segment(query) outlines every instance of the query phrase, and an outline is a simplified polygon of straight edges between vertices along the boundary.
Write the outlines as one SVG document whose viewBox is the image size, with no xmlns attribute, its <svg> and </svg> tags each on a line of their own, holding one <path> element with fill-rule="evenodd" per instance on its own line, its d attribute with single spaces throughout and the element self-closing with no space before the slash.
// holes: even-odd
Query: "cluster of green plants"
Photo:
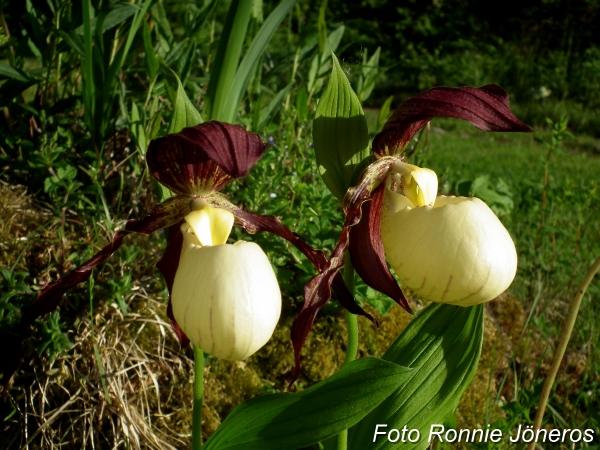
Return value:
<svg viewBox="0 0 600 450">
<path fill-rule="evenodd" d="M 597 141 L 583 132 L 595 133 L 600 87 L 597 43 L 592 44 L 561 72 L 565 50 L 553 50 L 532 62 L 525 53 L 514 53 L 515 43 L 493 45 L 483 52 L 469 40 L 443 44 L 459 50 L 450 53 L 405 46 L 400 63 L 391 59 L 389 44 L 341 22 L 345 10 L 334 2 L 290 2 L 282 22 L 273 25 L 271 44 L 263 51 L 250 52 L 278 2 L 252 1 L 247 26 L 236 38 L 228 4 L 208 0 L 201 4 L 146 0 L 134 2 L 48 0 L 45 4 L 8 2 L 0 4 L 2 35 L 0 42 L 0 107 L 4 108 L 0 129 L 0 186 L 24 185 L 41 215 L 26 228 L 27 240 L 19 241 L 16 233 L 3 238 L 12 250 L 8 265 L 2 262 L 0 281 L 0 332 L 8 334 L 19 321 L 21 308 L 31 303 L 40 288 L 84 263 L 129 219 L 143 216 L 161 195 L 147 172 L 144 157 L 149 141 L 170 132 L 180 89 L 205 117 L 236 122 L 259 134 L 271 147 L 247 177 L 224 189 L 231 201 L 254 213 L 275 215 L 317 248 L 333 249 L 344 217 L 338 201 L 325 187 L 315 162 L 311 123 L 332 68 L 331 52 L 349 56 L 341 59 L 360 101 L 379 101 L 368 122 L 371 137 L 381 129 L 392 108 L 393 95 L 428 88 L 438 84 L 477 85 L 494 82 L 514 90 L 523 119 L 539 123 L 549 115 L 553 118 L 536 137 L 479 135 L 466 125 L 438 119 L 412 143 L 415 163 L 438 171 L 442 193 L 477 196 L 489 204 L 513 235 L 519 254 L 519 272 L 511 290 L 528 312 L 520 348 L 515 350 L 502 382 L 510 378 L 514 392 L 510 399 L 491 398 L 504 409 L 504 418 L 495 425 L 510 431 L 518 424 L 530 424 L 539 399 L 547 354 L 562 325 L 562 317 L 583 273 L 600 251 L 600 222 Z M 146 275 L 158 276 L 153 267 L 165 236 L 158 234 L 146 246 L 120 248 L 115 259 L 96 269 L 94 295 L 84 285 L 68 294 L 60 309 L 37 321 L 28 357 L 48 363 L 69 351 L 78 321 L 98 306 L 99 299 L 108 298 L 124 316 L 132 310 L 131 293 Z M 551 401 L 551 419 L 556 427 L 600 429 L 598 382 L 600 355 L 597 348 L 598 283 L 590 285 L 573 340 L 571 368 L 583 360 L 583 376 L 564 376 L 565 386 Z M 259 233 L 251 237 L 267 252 L 283 287 L 289 316 L 300 310 L 305 283 L 314 276 L 314 267 L 286 241 Z M 357 279 L 357 299 L 384 315 L 394 303 Z M 242 56 L 238 71 L 228 83 L 218 84 L 231 61 L 219 60 L 228 44 Z M 428 15 L 405 11 L 406 23 L 419 23 L 427 31 Z M 580 136 L 568 135 L 565 111 Z M 25 363 L 19 376 L 26 381 L 33 366 Z M 332 302 L 321 314 L 337 314 L 339 307 Z M 158 277 L 154 285 L 157 295 L 167 295 Z M 358 58 L 352 46 L 367 41 Z M 9 406 L 3 418 L 13 417 L 17 407 Z M 248 235 L 236 228 L 234 237 L 248 239 Z M 3 213 L 1 220 L 10 225 L 15 221 Z M 95 350 L 98 368 L 103 371 L 99 353 Z"/>
</svg>

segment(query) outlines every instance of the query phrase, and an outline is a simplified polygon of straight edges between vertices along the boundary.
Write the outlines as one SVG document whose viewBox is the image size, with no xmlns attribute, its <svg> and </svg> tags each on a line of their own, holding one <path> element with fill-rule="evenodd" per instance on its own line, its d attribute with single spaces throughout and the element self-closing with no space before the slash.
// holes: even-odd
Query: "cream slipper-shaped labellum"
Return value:
<svg viewBox="0 0 600 450">
<path fill-rule="evenodd" d="M 516 274 L 517 258 L 515 247 L 510 235 L 490 208 L 478 198 L 438 196 L 432 206 L 415 204 L 405 195 L 386 189 L 381 218 L 381 234 L 386 256 L 398 276 L 412 291 L 426 299 L 436 302 L 468 306 L 492 300 L 507 289 Z"/>
<path fill-rule="evenodd" d="M 277 280 L 267 256 L 257 244 L 240 240 L 233 245 L 225 243 L 234 221 L 233 213 L 198 202 L 191 207 L 196 210 L 191 212 L 182 226 L 184 241 L 178 268 L 173 285 L 172 296 L 173 315 L 180 327 L 194 345 L 214 356 L 231 361 L 244 359 L 257 351 L 270 339 L 279 319 L 281 310 L 281 296 Z"/>
</svg>

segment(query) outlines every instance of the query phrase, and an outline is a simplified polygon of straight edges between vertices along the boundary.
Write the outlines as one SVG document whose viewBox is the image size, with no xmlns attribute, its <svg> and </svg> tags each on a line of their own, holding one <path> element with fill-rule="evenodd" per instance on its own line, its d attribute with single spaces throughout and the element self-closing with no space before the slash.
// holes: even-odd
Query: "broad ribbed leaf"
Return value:
<svg viewBox="0 0 600 450">
<path fill-rule="evenodd" d="M 329 190 L 342 202 L 347 190 L 351 186 L 354 169 L 364 159 L 369 156 L 368 147 L 368 132 L 366 120 L 360 103 L 338 61 L 332 53 L 333 65 L 332 73 L 325 92 L 320 100 L 313 126 L 313 139 L 316 158 L 322 172 L 322 177 Z"/>
<path fill-rule="evenodd" d="M 194 195 L 201 195 L 220 190 L 233 179 L 247 175 L 251 167 L 260 159 L 267 147 L 257 134 L 251 133 L 236 125 L 213 121 L 184 129 L 178 133 L 169 135 L 152 141 L 149 146 L 146 158 L 151 174 L 162 184 L 177 194 Z"/>
<path fill-rule="evenodd" d="M 234 410 L 205 444 L 203 450 L 247 450 L 294 449 L 310 445 L 335 435 L 356 423 L 372 410 L 409 377 L 413 371 L 395 364 L 373 358 L 366 358 L 351 362 L 330 378 L 298 393 L 287 393 L 266 395 L 245 401 Z"/>
<path fill-rule="evenodd" d="M 173 115 L 170 122 L 167 133 L 170 134 L 178 133 L 187 127 L 193 127 L 204 122 L 200 114 L 186 95 L 180 80 L 178 76 L 172 70 L 171 72 L 177 82 L 177 88 L 175 101 L 173 107 Z"/>
<path fill-rule="evenodd" d="M 495 85 L 487 85 L 480 88 L 464 87 L 459 88 L 441 87 L 433 88 L 407 100 L 397 109 L 386 123 L 382 132 L 377 135 L 373 142 L 373 152 L 377 157 L 388 156 L 398 156 L 404 149 L 419 130 L 435 117 L 452 117 L 469 121 L 476 127 L 483 131 L 500 132 L 529 132 L 533 130 L 516 118 L 510 109 L 508 95 L 503 89 Z"/>
<path fill-rule="evenodd" d="M 358 224 L 350 228 L 350 237 L 349 250 L 355 270 L 367 285 L 389 296 L 407 311 L 412 312 L 407 300 L 394 277 L 390 272 L 387 265 L 381 235 L 381 210 L 383 202 L 384 192 L 383 185 L 380 185 L 372 197 L 372 201 L 363 203 L 361 220 Z"/>
<path fill-rule="evenodd" d="M 417 450 L 427 448 L 430 428 L 432 424 L 442 424 L 455 410 L 462 395 L 470 383 L 475 373 L 480 355 L 483 338 L 483 304 L 467 308 L 443 304 L 431 304 L 414 319 L 384 354 L 383 359 L 415 369 L 401 386 L 358 424 L 349 431 L 349 449 L 353 450 L 374 449 L 404 449 Z M 373 442 L 376 424 L 385 424 L 388 428 L 380 430 L 402 429 L 405 425 L 408 429 L 418 429 L 420 433 L 418 442 L 390 442 L 386 437 L 381 435 Z"/>
</svg>

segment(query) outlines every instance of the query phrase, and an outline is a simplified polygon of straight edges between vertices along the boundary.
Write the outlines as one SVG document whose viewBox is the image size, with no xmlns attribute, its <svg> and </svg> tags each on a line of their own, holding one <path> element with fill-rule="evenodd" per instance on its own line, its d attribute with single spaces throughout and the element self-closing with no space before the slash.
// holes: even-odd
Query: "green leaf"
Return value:
<svg viewBox="0 0 600 450">
<path fill-rule="evenodd" d="M 109 5 L 110 10 L 106 15 L 103 21 L 102 26 L 102 32 L 103 32 L 118 25 L 126 20 L 133 15 L 138 11 L 139 7 L 138 5 L 126 4 L 119 5 Z"/>
<path fill-rule="evenodd" d="M 92 30 L 91 21 L 93 12 L 90 0 L 83 0 L 82 4 L 84 43 L 83 48 L 85 56 L 82 63 L 82 75 L 83 87 L 82 94 L 84 106 L 84 115 L 85 121 L 89 129 L 94 129 L 95 91 L 94 72 L 93 68 L 94 60 L 94 56 L 92 50 Z"/>
<path fill-rule="evenodd" d="M 391 110 L 391 106 L 394 96 L 392 95 L 386 99 L 380 110 L 377 123 L 377 128 L 376 133 L 382 130 L 385 123 L 389 117 Z"/>
<path fill-rule="evenodd" d="M 9 65 L 4 63 L 0 63 L 0 77 L 4 78 L 13 79 L 22 82 L 27 82 L 31 81 L 31 77 L 30 77 L 24 72 Z"/>
<path fill-rule="evenodd" d="M 322 0 L 322 2 L 319 9 L 318 24 L 319 50 L 320 54 L 324 54 L 326 50 L 327 30 L 326 22 L 325 18 L 327 6 L 327 0 Z"/>
<path fill-rule="evenodd" d="M 374 54 L 368 61 L 366 65 L 362 67 L 363 82 L 362 87 L 359 91 L 358 95 L 362 103 L 369 98 L 374 88 L 376 80 L 379 74 L 379 60 L 381 51 L 381 47 L 378 47 Z"/>
<path fill-rule="evenodd" d="M 225 109 L 237 111 L 238 105 L 228 105 L 228 101 L 234 80 L 251 13 L 253 0 L 232 0 L 226 19 L 216 56 L 212 68 L 205 98 L 204 115 L 210 120 L 218 120 L 232 123 L 233 119 Z"/>
<path fill-rule="evenodd" d="M 307 92 L 305 86 L 303 86 L 297 91 L 296 102 L 296 110 L 299 124 L 302 124 L 306 122 L 308 115 L 308 99 Z"/>
<path fill-rule="evenodd" d="M 411 370 L 389 362 L 373 358 L 364 358 L 345 365 L 342 369 L 330 378 L 298 393 L 289 393 L 266 395 L 243 402 L 232 412 L 206 443 L 202 450 L 242 449 L 247 450 L 258 449 L 262 450 L 286 448 L 293 449 L 310 445 L 335 435 L 356 423 L 381 402 L 410 376 Z"/>
<path fill-rule="evenodd" d="M 311 62 L 311 65 L 309 71 L 309 75 L 307 85 L 307 87 L 310 93 L 312 91 L 315 84 L 316 77 L 319 66 L 319 56 L 317 55 L 316 54 Z"/>
<path fill-rule="evenodd" d="M 322 66 L 319 71 L 319 75 L 326 73 L 321 71 L 326 67 L 325 62 L 329 60 L 330 56 L 337 51 L 337 47 L 338 48 L 345 31 L 345 25 L 341 25 L 337 28 L 327 36 L 326 41 L 325 49 L 322 53 L 321 58 L 321 62 Z M 325 69 L 328 70 L 328 68 Z"/>
<path fill-rule="evenodd" d="M 80 37 L 76 33 L 72 31 L 69 33 L 63 30 L 58 30 L 59 34 L 63 39 L 71 48 L 74 51 L 81 56 L 85 56 L 85 51 Z"/>
<path fill-rule="evenodd" d="M 271 101 L 267 107 L 261 113 L 261 117 L 258 128 L 254 132 L 260 132 L 275 116 L 280 109 L 283 102 L 293 86 L 294 82 L 291 82 L 285 87 L 279 91 Z"/>
<path fill-rule="evenodd" d="M 325 92 L 321 98 L 318 106 L 313 126 L 313 139 L 316 158 L 320 167 L 322 178 L 329 189 L 341 202 L 352 182 L 352 175 L 356 166 L 369 156 L 368 145 L 368 132 L 366 120 L 360 103 L 340 65 L 336 57 L 332 53 L 333 65 L 332 73 Z"/>
<path fill-rule="evenodd" d="M 272 12 L 263 24 L 253 39 L 238 68 L 233 81 L 226 104 L 223 107 L 223 120 L 231 123 L 235 121 L 237 111 L 256 63 L 264 52 L 278 27 L 287 14 L 288 14 L 299 0 L 283 0 Z"/>
<path fill-rule="evenodd" d="M 169 45 L 173 43 L 173 34 L 166 13 L 163 2 L 158 0 L 151 8 L 151 14 L 153 19 L 158 26 L 161 33 L 167 38 Z"/>
<path fill-rule="evenodd" d="M 137 103 L 133 102 L 132 106 L 131 115 L 131 122 L 130 129 L 135 141 L 136 141 L 138 149 L 141 155 L 144 156 L 146 152 L 147 148 L 148 142 L 146 135 L 143 121 L 138 108 Z"/>
<path fill-rule="evenodd" d="M 475 373 L 479 359 L 483 340 L 483 304 L 465 308 L 457 306 L 441 304 L 431 304 L 414 319 L 383 356 L 384 360 L 391 361 L 414 369 L 408 380 L 349 432 L 349 449 L 408 449 L 415 450 L 428 448 L 430 427 L 434 424 L 444 424 L 455 410 L 462 395 L 470 383 Z M 376 424 L 386 424 L 387 428 L 380 427 L 379 431 L 401 430 L 405 426 L 409 429 L 419 429 L 419 439 L 415 442 L 390 442 L 385 435 L 379 435 L 373 443 Z M 411 436 L 416 440 L 416 433 Z"/>
<path fill-rule="evenodd" d="M 0 106 L 4 106 L 9 104 L 14 98 L 18 96 L 24 91 L 30 87 L 38 83 L 38 81 L 32 80 L 26 82 L 22 82 L 11 79 L 4 82 L 0 87 Z"/>
<path fill-rule="evenodd" d="M 173 115 L 170 122 L 167 133 L 171 134 L 180 132 L 183 128 L 195 126 L 203 122 L 201 115 L 193 105 L 185 93 L 181 82 L 176 74 L 172 72 L 177 82 L 177 90 L 175 100 L 173 107 Z"/>
<path fill-rule="evenodd" d="M 157 74 L 159 69 L 159 64 L 152 44 L 150 31 L 148 25 L 145 20 L 143 23 L 143 40 L 146 65 L 148 69 L 148 75 L 150 80 L 153 80 Z"/>
</svg>

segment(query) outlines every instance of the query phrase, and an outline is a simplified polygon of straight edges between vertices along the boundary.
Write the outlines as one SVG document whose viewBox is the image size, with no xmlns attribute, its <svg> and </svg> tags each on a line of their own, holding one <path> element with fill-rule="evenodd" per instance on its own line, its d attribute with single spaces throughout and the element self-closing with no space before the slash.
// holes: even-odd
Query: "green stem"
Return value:
<svg viewBox="0 0 600 450">
<path fill-rule="evenodd" d="M 344 365 L 356 359 L 358 348 L 358 321 L 357 316 L 347 311 L 346 312 L 346 318 L 348 330 L 348 335 L 346 351 L 346 356 L 344 361 Z M 345 260 L 343 277 L 346 285 L 350 293 L 354 296 L 354 279 L 355 271 L 352 264 L 349 252 L 347 252 L 344 257 Z"/>
<path fill-rule="evenodd" d="M 193 346 L 195 363 L 194 372 L 194 393 L 193 408 L 192 431 L 192 450 L 199 450 L 202 446 L 202 412 L 203 390 L 203 379 L 204 359 L 204 355 L 202 350 L 195 346 Z"/>
<path fill-rule="evenodd" d="M 348 335 L 344 365 L 356 359 L 358 348 L 358 339 L 359 335 L 358 326 L 358 321 L 357 316 L 347 311 L 346 312 L 346 319 L 348 331 Z M 354 295 L 354 269 L 352 265 L 349 253 L 346 253 L 343 277 L 346 285 L 351 294 Z M 338 433 L 337 444 L 337 450 L 347 450 L 348 429 Z"/>
<path fill-rule="evenodd" d="M 534 421 L 534 434 L 541 428 L 543 417 L 553 385 L 573 330 L 583 297 L 594 276 L 600 271 L 600 257 L 598 257 L 592 265 L 585 276 L 571 304 L 570 308 L 549 373 L 546 379 L 541 395 Z M 535 441 L 526 446 L 528 450 L 533 450 L 536 446 Z"/>
</svg>

